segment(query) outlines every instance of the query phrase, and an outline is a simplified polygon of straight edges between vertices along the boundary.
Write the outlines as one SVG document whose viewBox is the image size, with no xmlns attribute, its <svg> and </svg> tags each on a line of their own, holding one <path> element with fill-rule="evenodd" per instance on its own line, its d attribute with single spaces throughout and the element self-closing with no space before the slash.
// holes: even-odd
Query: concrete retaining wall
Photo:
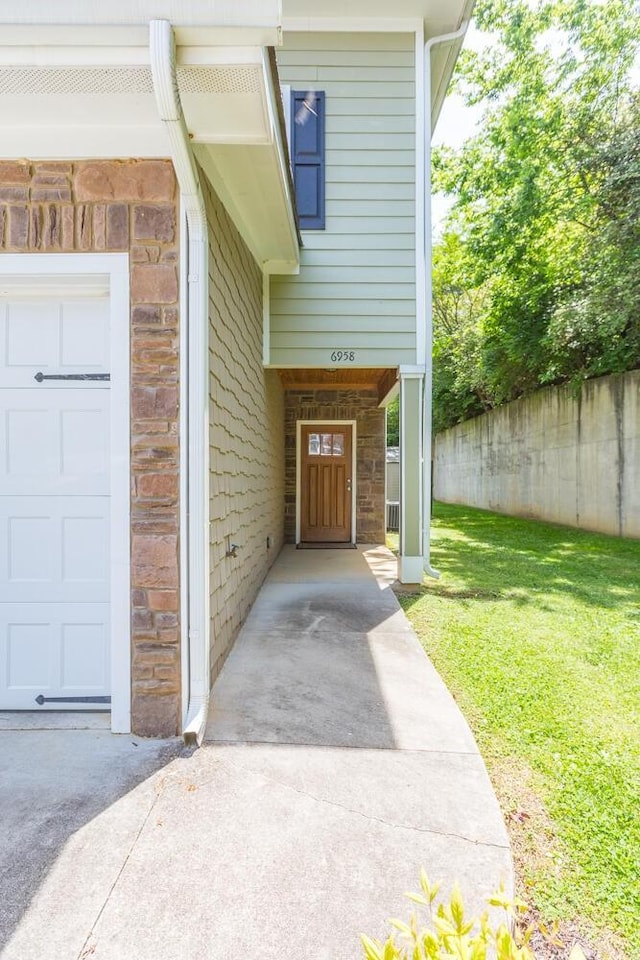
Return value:
<svg viewBox="0 0 640 960">
<path fill-rule="evenodd" d="M 435 499 L 551 521 L 620 536 L 640 538 L 640 370 L 617 376 L 610 376 L 586 382 L 577 398 L 567 386 L 544 389 L 530 397 L 512 403 L 438 434 L 435 441 L 434 490 Z"/>
</svg>

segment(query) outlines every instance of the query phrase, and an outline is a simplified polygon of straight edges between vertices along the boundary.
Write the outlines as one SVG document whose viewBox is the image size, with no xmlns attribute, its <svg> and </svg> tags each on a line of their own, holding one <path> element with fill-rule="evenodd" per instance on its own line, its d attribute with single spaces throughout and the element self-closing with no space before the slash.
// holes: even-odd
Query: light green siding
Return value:
<svg viewBox="0 0 640 960">
<path fill-rule="evenodd" d="M 287 35 L 284 46 L 277 54 L 281 82 L 293 89 L 324 89 L 326 96 L 326 230 L 304 232 L 299 276 L 271 278 L 270 317 L 270 364 L 309 367 L 343 366 L 385 367 L 416 362 L 415 215 L 415 119 L 414 36 L 409 34 L 295 34 Z M 334 350 L 355 354 L 355 360 L 344 363 L 330 359 Z"/>
</svg>

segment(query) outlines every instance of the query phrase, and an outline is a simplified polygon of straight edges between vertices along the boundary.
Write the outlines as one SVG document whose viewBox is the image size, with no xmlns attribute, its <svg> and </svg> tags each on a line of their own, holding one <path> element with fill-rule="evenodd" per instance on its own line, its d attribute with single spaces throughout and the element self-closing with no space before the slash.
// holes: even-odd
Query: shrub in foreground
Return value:
<svg viewBox="0 0 640 960">
<path fill-rule="evenodd" d="M 390 921 L 395 931 L 383 944 L 364 935 L 361 936 L 365 960 L 443 960 L 450 957 L 465 960 L 536 960 L 530 942 L 534 929 L 532 925 L 522 932 L 516 921 L 527 912 L 528 906 L 520 900 L 510 900 L 502 887 L 488 899 L 488 905 L 493 908 L 491 915 L 487 909 L 480 917 L 467 918 L 459 889 L 455 887 L 448 902 L 436 902 L 440 884 L 431 884 L 423 869 L 420 880 L 421 893 L 408 894 L 409 899 L 427 911 L 427 924 L 422 925 L 415 910 L 408 923 L 395 919 Z M 571 951 L 569 960 L 584 960 L 584 954 L 577 944 Z M 552 941 L 555 934 L 543 931 Z M 398 934 L 403 942 L 399 945 L 395 939 Z"/>
</svg>

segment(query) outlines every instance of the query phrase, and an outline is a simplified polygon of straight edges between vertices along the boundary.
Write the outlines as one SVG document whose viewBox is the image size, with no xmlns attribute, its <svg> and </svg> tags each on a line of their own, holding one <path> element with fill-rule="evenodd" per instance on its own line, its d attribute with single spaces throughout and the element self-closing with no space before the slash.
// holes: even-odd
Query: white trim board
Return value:
<svg viewBox="0 0 640 960">
<path fill-rule="evenodd" d="M 352 493 L 351 543 L 357 543 L 356 516 L 357 468 L 357 420 L 321 418 L 323 419 L 296 419 L 296 525 L 295 540 L 296 544 L 300 543 L 301 467 L 301 436 L 302 426 L 326 425 L 350 425 L 352 429 Z"/>
<path fill-rule="evenodd" d="M 124 253 L 102 254 L 50 254 L 35 253 L 31 254 L 7 254 L 0 257 L 0 285 L 15 287 L 20 278 L 37 278 L 43 293 L 49 282 L 49 292 L 63 290 L 65 277 L 69 277 L 71 288 L 82 286 L 82 276 L 95 288 L 96 284 L 108 285 L 110 304 L 110 359 L 111 363 L 110 400 L 110 549 L 111 583 L 110 590 L 111 728 L 113 733 L 129 733 L 131 724 L 130 579 L 130 386 L 129 255 Z"/>
<path fill-rule="evenodd" d="M 412 33 L 423 29 L 423 22 L 421 18 L 408 17 L 404 18 L 374 17 L 284 17 L 282 21 L 283 32 L 318 32 L 378 33 Z"/>
</svg>

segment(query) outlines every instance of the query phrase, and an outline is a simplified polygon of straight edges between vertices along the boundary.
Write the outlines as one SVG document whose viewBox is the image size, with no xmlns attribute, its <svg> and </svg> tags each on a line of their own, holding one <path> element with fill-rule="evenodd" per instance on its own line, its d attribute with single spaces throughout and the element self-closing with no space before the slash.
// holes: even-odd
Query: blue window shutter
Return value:
<svg viewBox="0 0 640 960">
<path fill-rule="evenodd" d="M 316 91 L 292 91 L 292 155 L 293 175 L 299 219 L 301 229 L 325 229 L 325 93 Z"/>
</svg>

